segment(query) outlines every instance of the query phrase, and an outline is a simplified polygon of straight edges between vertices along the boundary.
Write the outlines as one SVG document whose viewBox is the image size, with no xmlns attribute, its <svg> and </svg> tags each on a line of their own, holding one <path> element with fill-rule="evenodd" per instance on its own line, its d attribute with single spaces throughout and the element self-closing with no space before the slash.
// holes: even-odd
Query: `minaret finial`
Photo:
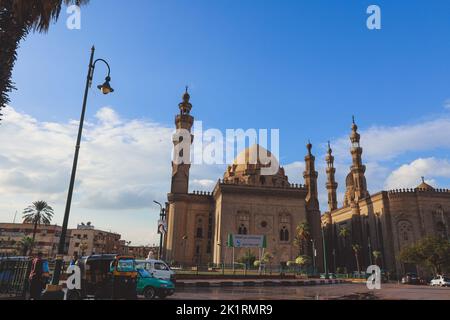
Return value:
<svg viewBox="0 0 450 320">
<path fill-rule="evenodd" d="M 352 123 L 355 124 L 356 124 L 355 117 L 356 116 L 352 115 Z"/>
<path fill-rule="evenodd" d="M 180 107 L 181 114 L 189 114 L 192 108 L 192 104 L 190 102 L 190 98 L 191 98 L 188 92 L 189 87 L 187 86 L 186 85 L 186 90 L 184 94 L 182 100 L 183 100 L 179 105 L 179 109 Z"/>
</svg>

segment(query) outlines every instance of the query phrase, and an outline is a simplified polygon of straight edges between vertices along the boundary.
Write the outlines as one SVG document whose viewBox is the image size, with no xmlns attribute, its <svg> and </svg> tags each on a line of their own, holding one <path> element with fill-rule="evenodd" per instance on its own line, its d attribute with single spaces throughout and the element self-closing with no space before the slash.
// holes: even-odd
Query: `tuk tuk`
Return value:
<svg viewBox="0 0 450 320">
<path fill-rule="evenodd" d="M 67 295 L 67 300 L 77 300 L 89 298 L 100 299 L 137 299 L 137 279 L 138 275 L 133 257 L 110 254 L 94 255 L 81 258 L 74 264 L 80 268 L 81 276 L 81 290 L 68 290 Z"/>
</svg>

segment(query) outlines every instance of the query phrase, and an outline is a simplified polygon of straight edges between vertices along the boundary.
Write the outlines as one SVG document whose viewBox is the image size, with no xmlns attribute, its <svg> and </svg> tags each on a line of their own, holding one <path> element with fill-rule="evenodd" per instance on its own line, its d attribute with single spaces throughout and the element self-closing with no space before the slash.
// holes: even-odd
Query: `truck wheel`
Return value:
<svg viewBox="0 0 450 320">
<path fill-rule="evenodd" d="M 145 298 L 149 300 L 153 300 L 155 298 L 156 294 L 155 289 L 152 287 L 148 287 L 144 290 L 144 294 Z"/>
</svg>

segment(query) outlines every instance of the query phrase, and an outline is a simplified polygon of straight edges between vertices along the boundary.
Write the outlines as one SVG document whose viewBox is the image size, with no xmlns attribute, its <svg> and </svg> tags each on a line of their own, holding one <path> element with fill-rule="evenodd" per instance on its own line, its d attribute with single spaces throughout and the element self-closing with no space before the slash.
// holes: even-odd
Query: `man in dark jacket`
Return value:
<svg viewBox="0 0 450 320">
<path fill-rule="evenodd" d="M 39 300 L 41 297 L 42 292 L 44 284 L 43 273 L 44 275 L 42 255 L 43 256 L 42 252 L 39 252 L 36 258 L 34 259 L 33 259 L 30 273 L 29 277 L 30 287 L 30 299 L 35 300 Z"/>
</svg>

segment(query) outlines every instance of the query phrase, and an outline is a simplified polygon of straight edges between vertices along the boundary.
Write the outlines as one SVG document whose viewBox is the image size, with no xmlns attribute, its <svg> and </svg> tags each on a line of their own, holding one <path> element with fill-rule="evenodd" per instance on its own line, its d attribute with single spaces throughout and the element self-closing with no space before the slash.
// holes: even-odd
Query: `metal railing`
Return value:
<svg viewBox="0 0 450 320">
<path fill-rule="evenodd" d="M 2 258 L 0 261 L 0 297 L 20 297 L 24 298 L 26 294 L 28 287 L 28 276 L 30 272 L 31 266 L 31 260 L 26 258 L 19 259 L 13 258 Z"/>
<path fill-rule="evenodd" d="M 293 277 L 297 276 L 312 277 L 313 273 L 312 269 L 287 267 L 278 265 L 265 265 L 260 268 L 252 267 L 242 263 L 236 263 L 234 264 L 216 264 L 203 265 L 185 266 L 172 266 L 171 268 L 175 271 L 177 275 L 186 276 L 224 276 L 253 277 L 270 276 L 275 277 L 280 276 Z"/>
</svg>

